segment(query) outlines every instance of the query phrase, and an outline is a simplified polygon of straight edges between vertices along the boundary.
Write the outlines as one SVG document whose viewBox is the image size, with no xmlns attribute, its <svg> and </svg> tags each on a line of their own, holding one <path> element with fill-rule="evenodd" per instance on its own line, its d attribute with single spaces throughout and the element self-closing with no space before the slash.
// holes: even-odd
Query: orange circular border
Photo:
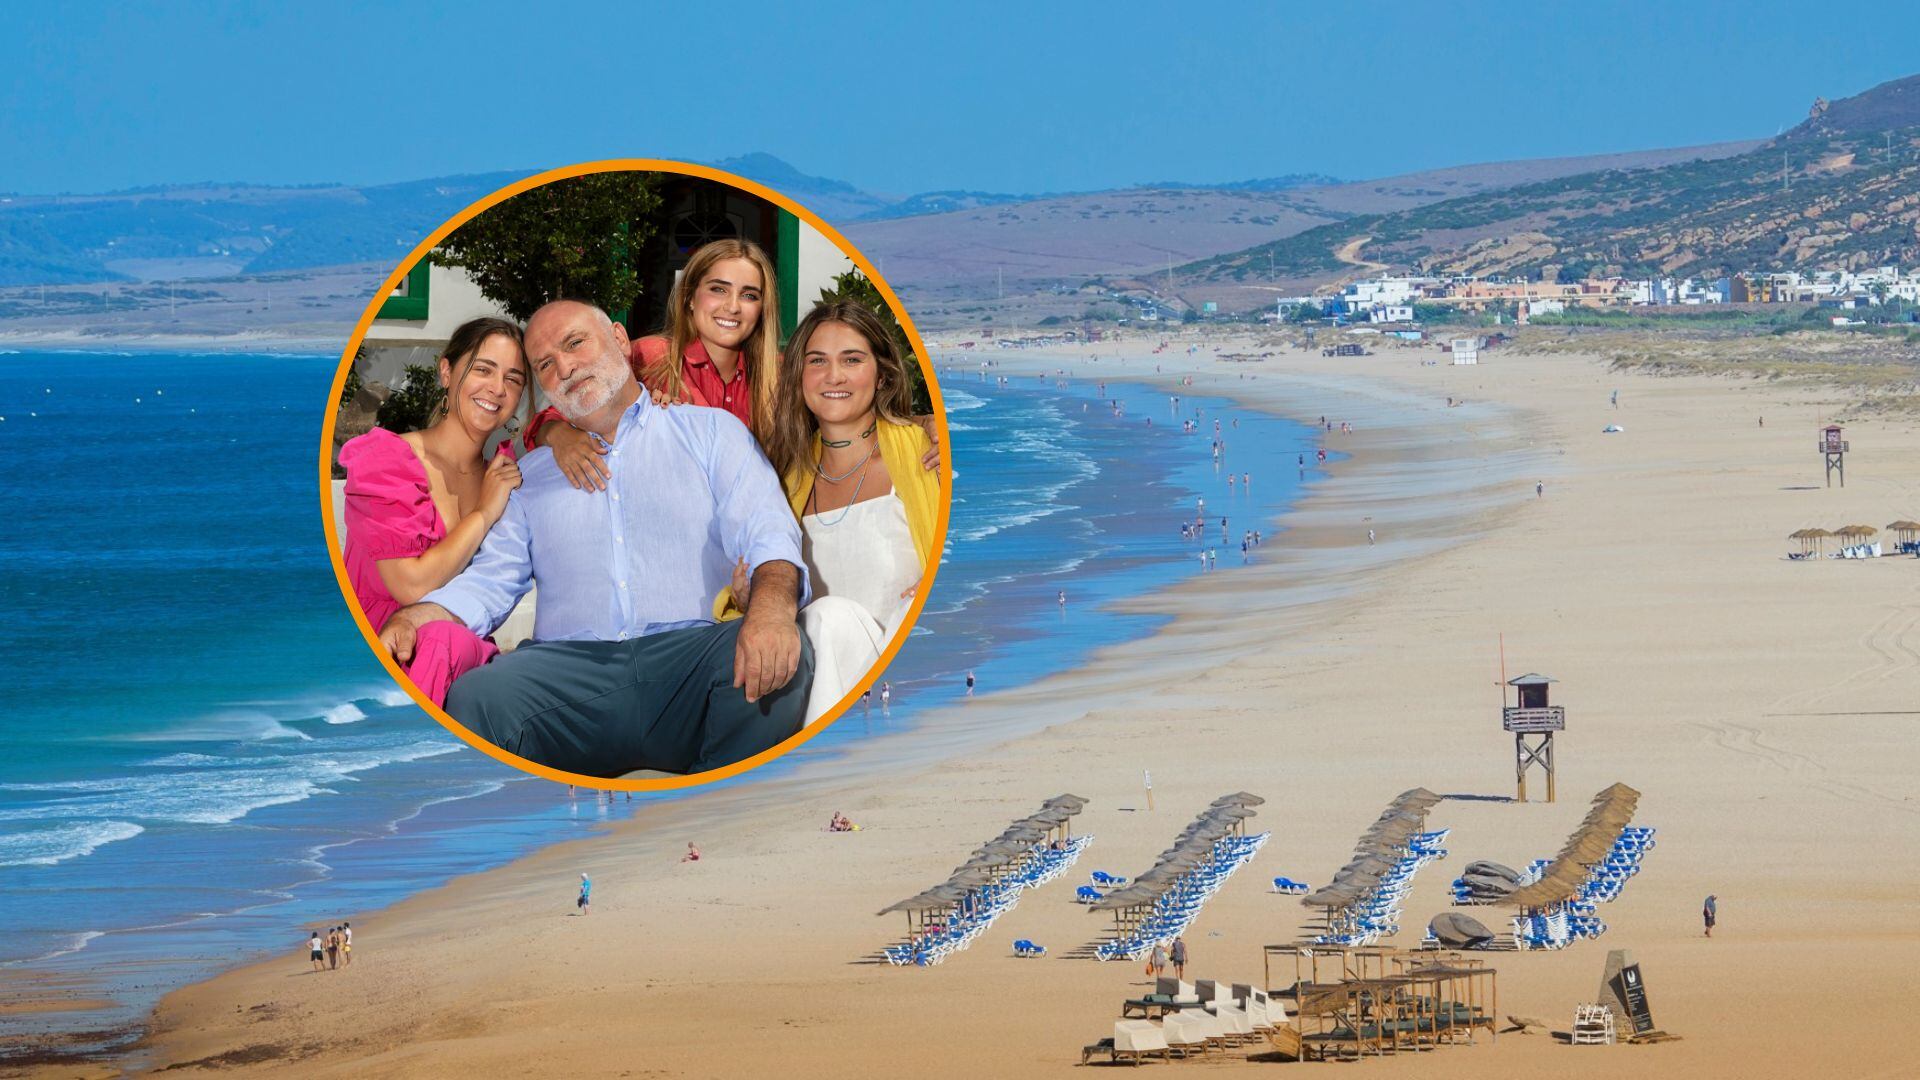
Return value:
<svg viewBox="0 0 1920 1080">
<path fill-rule="evenodd" d="M 722 768 L 680 777 L 639 780 L 609 779 L 565 772 L 522 758 L 476 736 L 429 699 L 407 677 L 383 647 L 355 596 L 346 572 L 332 505 L 333 440 L 338 409 L 329 407 L 320 436 L 319 493 L 328 554 L 346 604 L 368 646 L 397 683 L 426 712 L 469 745 L 514 768 L 558 782 L 610 790 L 652 791 L 688 788 L 739 775 L 799 747 L 838 720 L 856 699 L 870 688 L 908 638 L 930 594 L 945 547 L 952 495 L 950 466 L 940 470 L 941 495 L 933 557 L 901 628 L 868 674 L 822 718 L 772 748 Z M 874 266 L 834 228 L 789 197 L 752 181 L 715 168 L 667 160 L 632 158 L 587 162 L 539 173 L 494 192 L 463 209 L 416 246 L 376 292 L 349 337 L 327 401 L 337 403 L 356 352 L 382 304 L 418 262 L 461 225 L 495 205 L 523 192 L 559 180 L 597 173 L 639 171 L 673 173 L 723 183 L 772 203 L 811 225 L 846 255 L 881 292 L 920 360 L 943 446 L 950 452 L 950 438 L 943 398 L 923 340 L 899 299 Z"/>
</svg>

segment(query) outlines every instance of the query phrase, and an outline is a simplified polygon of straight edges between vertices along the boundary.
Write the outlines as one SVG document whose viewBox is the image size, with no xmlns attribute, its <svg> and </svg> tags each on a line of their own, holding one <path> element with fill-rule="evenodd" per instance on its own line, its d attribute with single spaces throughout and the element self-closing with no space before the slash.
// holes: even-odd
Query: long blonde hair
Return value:
<svg viewBox="0 0 1920 1080">
<path fill-rule="evenodd" d="M 841 323 L 865 338 L 876 365 L 874 407 L 878 421 L 899 424 L 912 424 L 912 388 L 905 365 L 904 351 L 883 322 L 868 308 L 855 300 L 839 300 L 816 305 L 796 328 L 785 349 L 774 414 L 777 420 L 761 441 L 778 475 L 785 481 L 793 471 L 810 465 L 818 422 L 806 404 L 801 383 L 810 336 L 825 323 Z"/>
<path fill-rule="evenodd" d="M 729 259 L 746 259 L 762 274 L 761 306 L 758 324 L 739 347 L 752 385 L 751 428 L 757 436 L 769 431 L 779 377 L 781 360 L 778 337 L 780 318 L 778 287 L 773 263 L 761 246 L 746 240 L 729 238 L 708 243 L 694 251 L 669 296 L 666 336 L 669 345 L 665 354 L 642 373 L 642 383 L 662 389 L 674 400 L 685 399 L 684 362 L 685 351 L 697 337 L 690 311 L 694 294 L 716 263 Z"/>
</svg>

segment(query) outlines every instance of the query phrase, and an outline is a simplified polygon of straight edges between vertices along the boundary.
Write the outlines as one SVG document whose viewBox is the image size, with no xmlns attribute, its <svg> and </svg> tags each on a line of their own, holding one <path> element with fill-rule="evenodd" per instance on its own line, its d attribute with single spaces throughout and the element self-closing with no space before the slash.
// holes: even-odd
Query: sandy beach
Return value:
<svg viewBox="0 0 1920 1080">
<path fill-rule="evenodd" d="M 838 761 L 648 809 L 602 838 L 566 845 L 353 919 L 356 963 L 346 972 L 310 974 L 297 928 L 284 955 L 173 993 L 160 1006 L 143 1063 L 194 1076 L 247 1068 L 300 1076 L 885 1076 L 1064 1075 L 1146 984 L 1139 964 L 1064 958 L 1110 926 L 1070 900 L 1090 869 L 1135 875 L 1215 796 L 1244 789 L 1268 799 L 1250 825 L 1273 839 L 1208 905 L 1189 933 L 1190 977 L 1260 983 L 1263 943 L 1293 941 L 1309 912 L 1265 885 L 1278 874 L 1322 884 L 1393 795 L 1419 784 L 1451 796 L 1432 811 L 1453 855 L 1420 875 L 1397 944 L 1411 946 L 1467 860 L 1526 861 L 1555 852 L 1601 787 L 1623 781 L 1643 793 L 1635 823 L 1659 828 L 1659 845 L 1605 916 L 1609 934 L 1558 953 L 1497 953 L 1501 1009 L 1567 1028 L 1576 1003 L 1594 1000 L 1608 948 L 1634 950 L 1658 1025 L 1684 1039 L 1656 1046 L 1571 1049 L 1541 1034 L 1362 1063 L 1368 1074 L 1446 1077 L 1501 1075 L 1908 1076 L 1920 1070 L 1896 1040 L 1920 940 L 1920 752 L 1910 734 L 1920 699 L 1920 561 L 1786 561 L 1793 529 L 1920 517 L 1920 431 L 1903 417 L 1851 418 L 1848 487 L 1823 488 L 1816 426 L 1846 412 L 1840 393 L 1805 384 L 1613 374 L 1598 357 L 1495 351 L 1479 367 L 1421 366 L 1433 348 L 1336 359 L 1285 351 L 1256 364 L 1219 360 L 1209 339 L 1194 356 L 1141 343 L 993 355 L 1002 371 L 1177 384 L 1295 418 L 1353 421 L 1356 433 L 1324 436 L 1340 460 L 1245 570 L 1201 577 L 1133 603 L 1174 619 L 1152 638 L 1103 650 L 1081 669 L 926 716 L 910 736 L 866 741 Z M 1091 800 L 1074 827 L 1097 837 L 1073 872 L 1022 900 L 969 949 L 933 969 L 895 969 L 873 958 L 904 926 L 874 912 L 943 879 L 974 847 L 1063 791 Z M 1558 803 L 1512 804 L 1512 740 L 1498 726 L 1501 636 L 1507 671 L 1550 674 L 1569 723 L 1560 743 Z M 593 914 L 570 914 L 580 871 L 594 875 Z M 1707 893 L 1720 897 L 1720 928 L 1704 940 L 1698 910 Z M 1014 959 L 1016 936 L 1047 944 L 1047 959 Z M 823 831 L 836 809 L 864 826 L 854 835 Z M 697 865 L 676 862 L 689 839 L 706 853 Z"/>
</svg>

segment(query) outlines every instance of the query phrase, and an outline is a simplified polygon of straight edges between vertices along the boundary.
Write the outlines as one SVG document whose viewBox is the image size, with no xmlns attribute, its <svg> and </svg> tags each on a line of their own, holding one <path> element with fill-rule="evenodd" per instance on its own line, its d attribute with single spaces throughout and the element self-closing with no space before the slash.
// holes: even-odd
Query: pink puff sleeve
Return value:
<svg viewBox="0 0 1920 1080">
<path fill-rule="evenodd" d="M 360 548 L 371 560 L 419 556 L 439 541 L 443 530 L 431 495 L 425 470 L 409 445 L 396 434 L 377 428 L 344 444 L 337 459 L 346 472 L 344 519 L 350 545 Z"/>
</svg>

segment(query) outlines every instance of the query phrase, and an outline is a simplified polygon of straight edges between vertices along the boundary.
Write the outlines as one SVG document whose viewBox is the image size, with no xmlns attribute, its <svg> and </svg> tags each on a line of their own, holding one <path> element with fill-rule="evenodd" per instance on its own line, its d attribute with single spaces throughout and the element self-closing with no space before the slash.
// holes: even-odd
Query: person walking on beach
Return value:
<svg viewBox="0 0 1920 1080">
<path fill-rule="evenodd" d="M 883 714 L 890 712 L 890 702 L 892 696 L 890 682 L 883 682 L 881 690 L 881 698 L 883 710 Z"/>
<path fill-rule="evenodd" d="M 1543 481 L 1536 481 L 1536 498 L 1543 498 L 1543 494 L 1544 488 Z"/>
<path fill-rule="evenodd" d="M 1705 899 L 1702 912 L 1705 932 L 1705 936 L 1710 938 L 1717 919 L 1717 896 L 1710 894 Z"/>
<path fill-rule="evenodd" d="M 339 966 L 339 953 L 341 940 L 338 926 L 329 929 L 326 940 L 329 970 L 337 970 Z"/>
<path fill-rule="evenodd" d="M 863 691 L 861 697 L 861 703 L 863 711 L 863 715 L 870 715 L 872 692 L 870 687 Z"/>
<path fill-rule="evenodd" d="M 341 946 L 341 958 L 343 967 L 351 965 L 352 933 L 350 922 L 343 922 L 341 930 L 342 941 Z"/>
<path fill-rule="evenodd" d="M 1156 944 L 1153 948 L 1149 957 L 1147 968 L 1147 973 L 1157 979 L 1165 970 L 1168 960 L 1168 955 L 1164 944 Z"/>
<path fill-rule="evenodd" d="M 1188 960 L 1188 950 L 1183 936 L 1176 936 L 1171 948 L 1171 960 L 1174 968 L 1176 979 L 1184 979 L 1184 969 Z"/>
<path fill-rule="evenodd" d="M 325 970 L 324 955 L 324 943 L 320 931 L 316 929 L 311 932 L 309 942 L 311 967 L 316 972 Z"/>
<path fill-rule="evenodd" d="M 576 904 L 578 914 L 584 916 L 590 914 L 590 902 L 591 882 L 589 876 L 583 871 L 581 878 Z"/>
<path fill-rule="evenodd" d="M 1369 545 L 1375 544 L 1376 537 L 1375 530 L 1370 528 L 1367 533 Z"/>
<path fill-rule="evenodd" d="M 1618 405 L 1618 389 L 1613 389 L 1611 396 L 1611 406 L 1617 410 Z"/>
<path fill-rule="evenodd" d="M 975 675 L 973 671 L 969 670 L 966 677 L 966 696 L 969 697 L 973 696 L 976 683 Z"/>
</svg>

